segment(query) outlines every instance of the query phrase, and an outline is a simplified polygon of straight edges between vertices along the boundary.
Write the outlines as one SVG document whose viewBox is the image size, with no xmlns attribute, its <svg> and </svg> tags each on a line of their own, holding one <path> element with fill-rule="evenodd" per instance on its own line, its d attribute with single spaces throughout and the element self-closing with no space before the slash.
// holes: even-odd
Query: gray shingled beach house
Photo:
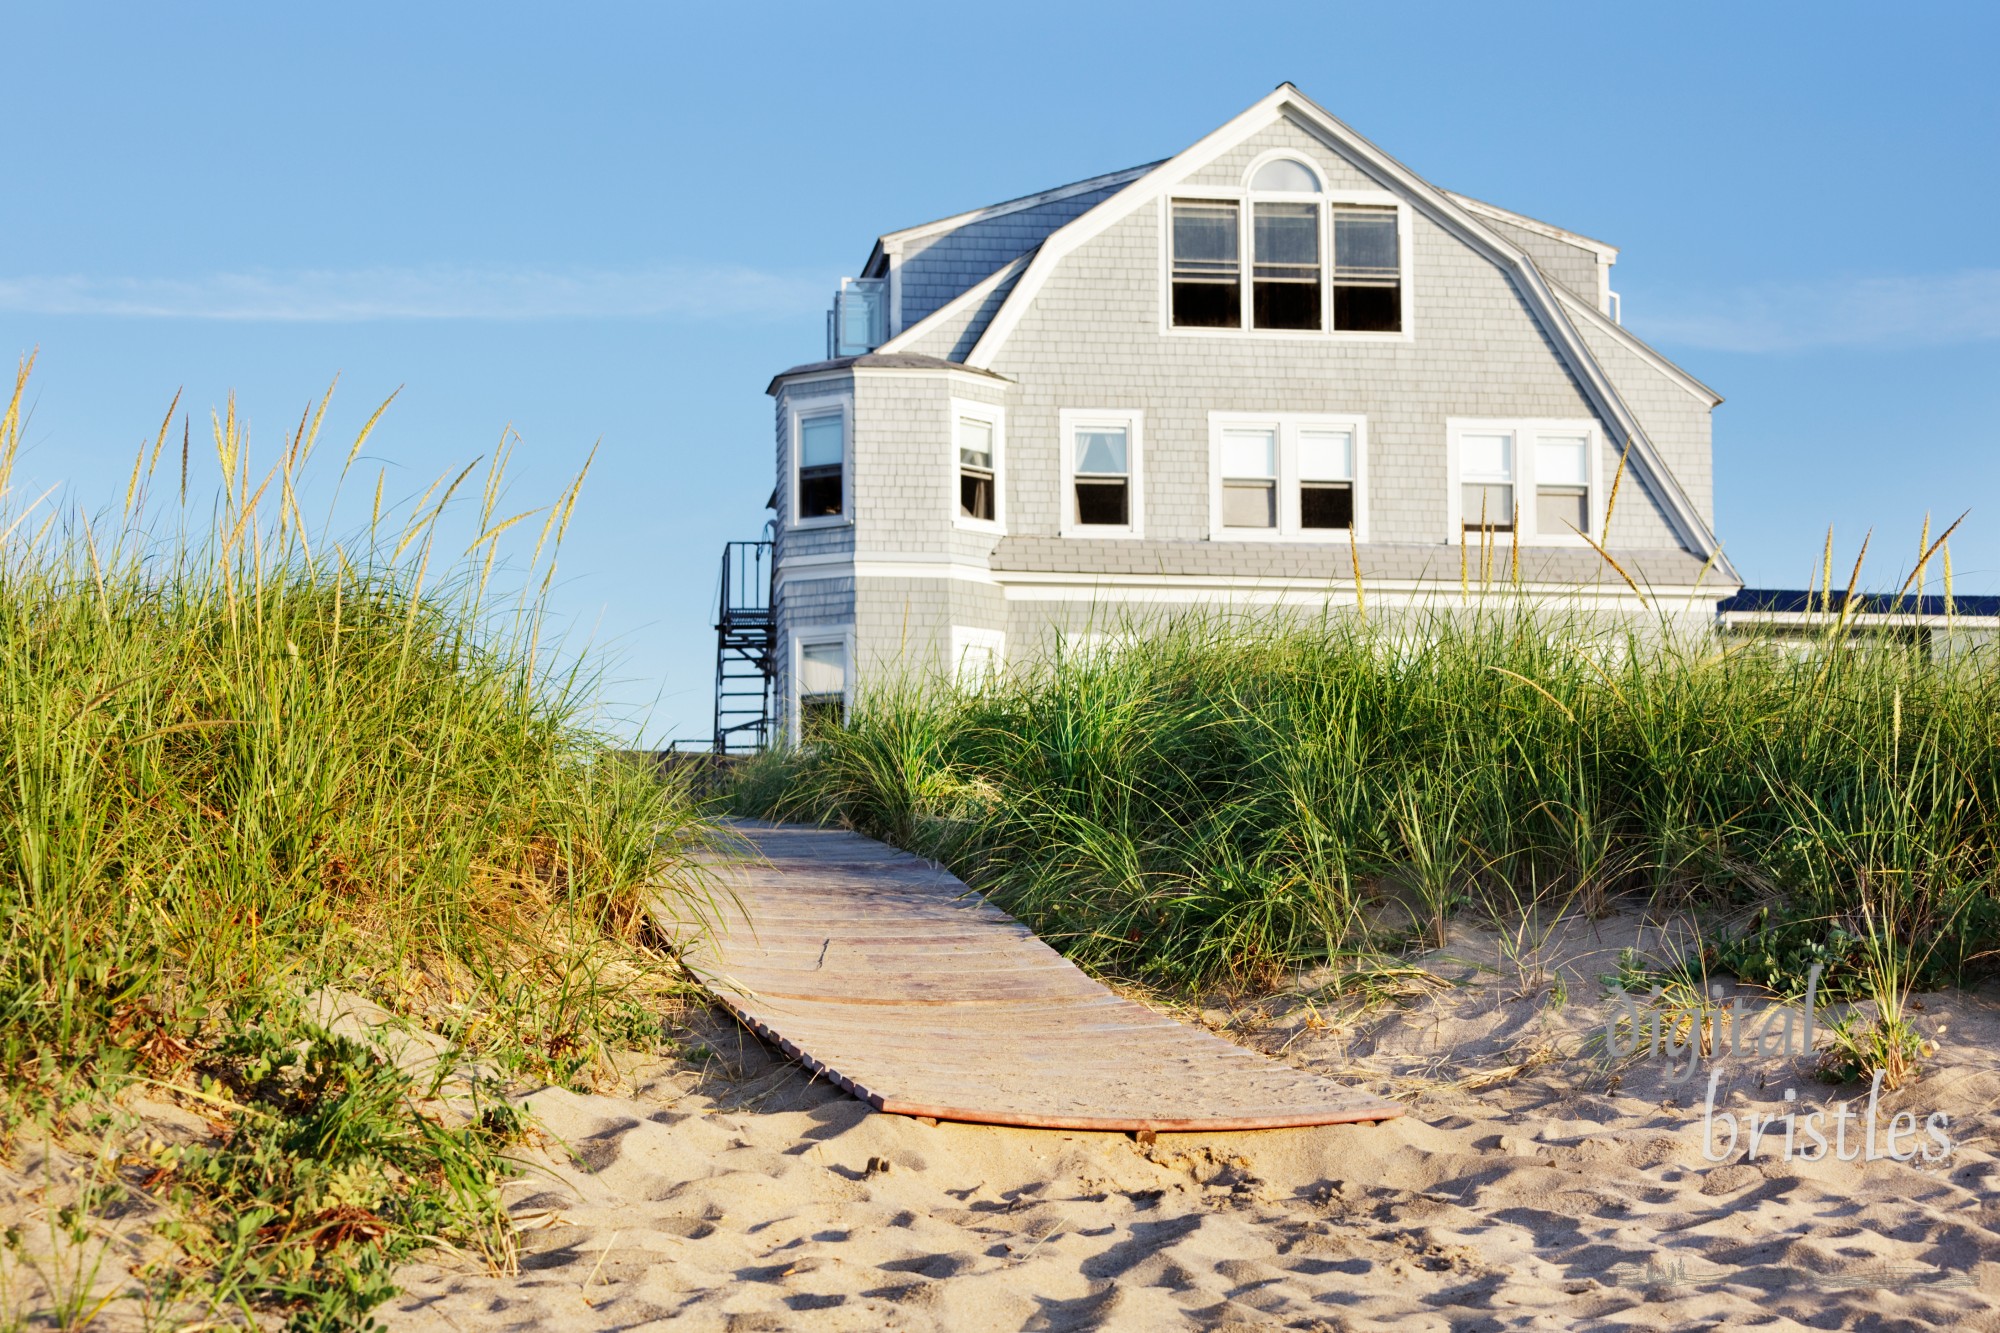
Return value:
<svg viewBox="0 0 2000 1333">
<path fill-rule="evenodd" d="M 881 236 L 857 278 L 844 281 L 828 321 L 829 358 L 776 375 L 776 478 L 766 660 L 778 734 L 796 734 L 803 711 L 843 706 L 873 673 L 976 672 L 1140 615 L 1198 606 L 1394 609 L 1429 600 L 1546 595 L 1618 612 L 1641 609 L 1627 574 L 1657 611 L 1706 619 L 1742 585 L 1712 531 L 1711 390 L 1620 327 L 1611 245 L 1434 186 L 1286 84 L 1176 156 Z M 1608 532 L 1605 503 L 1615 477 L 1619 495 Z"/>
</svg>

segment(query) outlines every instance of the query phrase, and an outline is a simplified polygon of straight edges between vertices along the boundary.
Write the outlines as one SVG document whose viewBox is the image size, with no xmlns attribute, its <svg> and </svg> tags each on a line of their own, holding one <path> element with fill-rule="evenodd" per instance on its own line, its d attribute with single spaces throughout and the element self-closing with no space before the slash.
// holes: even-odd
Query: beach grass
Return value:
<svg viewBox="0 0 2000 1333">
<path fill-rule="evenodd" d="M 1131 628 L 1110 646 L 1022 662 L 985 688 L 917 681 L 865 692 L 847 724 L 761 758 L 738 781 L 743 810 L 844 823 L 945 862 L 1080 961 L 1107 972 L 1176 985 L 1258 987 L 1382 940 L 1385 915 L 1400 922 L 1404 945 L 1436 944 L 1459 912 L 1507 922 L 1555 906 L 1597 912 L 1616 901 L 1711 909 L 1742 924 L 1709 945 L 1708 965 L 1791 996 L 1816 962 L 1828 970 L 1822 993 L 1859 995 L 1970 978 L 1986 969 L 2000 943 L 2000 673 L 1989 649 L 1926 653 L 1894 640 L 1862 641 L 1838 624 L 1817 638 L 1777 645 L 1527 603 L 1481 610 L 1447 606 L 1370 619 L 1347 607 L 1312 616 L 1187 614 Z"/>
<path fill-rule="evenodd" d="M 512 1248 L 496 1196 L 519 1125 L 504 1102 L 444 1108 L 433 1098 L 445 1073 L 476 1059 L 495 1083 L 530 1080 L 589 1086 L 613 1045 L 657 1045 L 661 1010 L 682 983 L 645 910 L 649 896 L 693 918 L 706 906 L 689 854 L 708 832 L 688 792 L 609 754 L 590 724 L 595 675 L 544 639 L 547 593 L 578 485 L 525 514 L 505 511 L 505 453 L 436 484 L 407 506 L 386 502 L 373 475 L 374 503 L 349 528 L 307 518 L 307 489 L 335 513 L 332 484 L 354 472 L 375 419 L 342 449 L 316 455 L 326 400 L 257 459 L 231 406 L 202 433 L 173 412 L 136 460 L 122 508 L 89 515 L 7 491 L 23 424 L 24 364 L 0 430 L 0 1042 L 0 1153 L 112 1122 L 132 1095 L 186 1105 L 216 1125 L 216 1139 L 104 1162 L 92 1189 L 134 1190 L 171 1208 L 174 1251 L 141 1282 L 149 1297 L 201 1310 L 276 1313 L 303 1327 L 352 1323 L 388 1294 L 391 1262 L 438 1240 L 504 1265 Z M 331 988 L 412 1017 L 456 1046 L 428 1079 L 399 1067 L 380 1044 L 324 1026 L 313 1001 Z M 475 540 L 446 543 L 450 520 L 476 514 Z M 506 542 L 533 549 L 524 566 L 496 555 Z"/>
</svg>

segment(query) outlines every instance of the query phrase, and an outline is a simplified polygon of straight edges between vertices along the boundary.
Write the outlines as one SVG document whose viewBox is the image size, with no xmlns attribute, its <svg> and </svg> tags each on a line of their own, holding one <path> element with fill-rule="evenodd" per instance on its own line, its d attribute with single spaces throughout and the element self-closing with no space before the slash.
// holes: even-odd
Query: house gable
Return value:
<svg viewBox="0 0 2000 1333">
<path fill-rule="evenodd" d="M 1424 255 L 1447 237 L 1503 277 L 1537 327 L 1548 352 L 1565 369 L 1585 410 L 1628 447 L 1631 482 L 1651 497 L 1673 541 L 1714 563 L 1725 579 L 1735 579 L 1700 505 L 1683 487 L 1566 309 L 1553 283 L 1528 252 L 1464 206 L 1368 142 L 1287 84 L 1179 155 L 1138 178 L 1045 239 L 964 360 L 970 365 L 992 369 L 1005 356 L 1010 340 L 1074 253 L 1116 227 L 1127 247 L 1149 228 L 1153 255 L 1159 253 L 1158 203 L 1174 189 L 1239 182 L 1250 161 L 1273 148 L 1295 147 L 1328 173 L 1330 189 L 1384 189 L 1403 199 L 1427 227 L 1417 235 L 1417 301 L 1439 275 Z M 1112 300 L 1106 311 L 1114 318 L 1144 304 L 1158 321 L 1159 283 L 1151 281 Z M 1203 344 L 1219 365 L 1231 356 L 1215 344 Z M 1276 344 L 1259 344 L 1262 357 Z"/>
</svg>

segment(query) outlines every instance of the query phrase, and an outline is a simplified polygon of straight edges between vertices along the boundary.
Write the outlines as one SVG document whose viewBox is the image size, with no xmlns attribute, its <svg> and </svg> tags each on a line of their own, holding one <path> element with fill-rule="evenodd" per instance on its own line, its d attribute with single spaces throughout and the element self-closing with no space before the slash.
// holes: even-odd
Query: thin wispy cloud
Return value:
<svg viewBox="0 0 2000 1333">
<path fill-rule="evenodd" d="M 627 270 L 490 267 L 384 267 L 343 270 L 256 270 L 185 278 L 58 276 L 0 277 L 0 311 L 32 314 L 231 321 L 312 322 L 388 320 L 729 319 L 790 317 L 822 308 L 827 301 L 826 279 L 738 267 L 661 265 Z"/>
<path fill-rule="evenodd" d="M 1948 274 L 1763 284 L 1726 296 L 1672 303 L 1656 310 L 1632 311 L 1634 328 L 1657 342 L 1748 352 L 1777 352 L 1817 348 L 1930 346 L 2000 338 L 2000 269 L 1971 269 Z"/>
</svg>

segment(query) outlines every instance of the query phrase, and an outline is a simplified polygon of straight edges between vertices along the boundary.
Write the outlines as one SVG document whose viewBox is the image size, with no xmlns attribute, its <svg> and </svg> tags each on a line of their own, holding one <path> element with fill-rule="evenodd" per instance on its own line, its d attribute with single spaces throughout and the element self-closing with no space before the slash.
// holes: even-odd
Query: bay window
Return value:
<svg viewBox="0 0 2000 1333">
<path fill-rule="evenodd" d="M 844 516 L 845 504 L 844 466 L 846 451 L 846 414 L 837 405 L 833 410 L 808 414 L 801 412 L 795 419 L 795 438 L 797 443 L 796 498 L 796 519 L 803 520 L 838 518 Z"/>
<path fill-rule="evenodd" d="M 801 740 L 810 740 L 816 734 L 844 725 L 850 692 L 849 634 L 843 629 L 834 634 L 811 637 L 801 636 L 797 648 L 795 686 L 797 703 L 796 734 Z"/>
<path fill-rule="evenodd" d="M 953 399 L 951 403 L 951 462 L 957 481 L 953 513 L 957 526 L 993 531 L 1000 530 L 1004 517 L 1004 470 L 1005 450 L 1002 407 L 965 400 Z"/>
</svg>

